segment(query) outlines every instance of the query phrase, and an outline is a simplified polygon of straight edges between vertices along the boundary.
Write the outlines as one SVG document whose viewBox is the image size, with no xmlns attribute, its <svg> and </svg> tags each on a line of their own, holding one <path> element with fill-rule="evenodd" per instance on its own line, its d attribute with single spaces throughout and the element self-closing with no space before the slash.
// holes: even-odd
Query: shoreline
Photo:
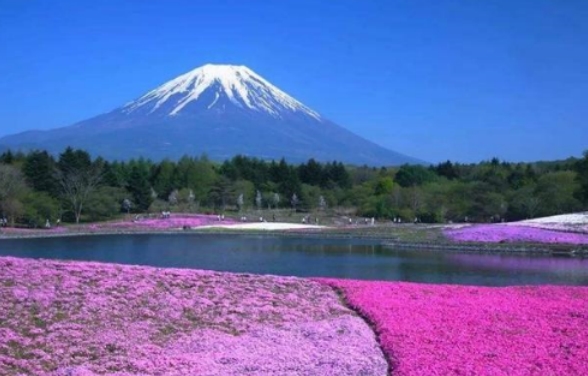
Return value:
<svg viewBox="0 0 588 376">
<path fill-rule="evenodd" d="M 231 224 L 218 226 L 214 225 L 200 226 L 187 229 L 179 228 L 158 229 L 128 228 L 74 229 L 70 231 L 50 232 L 53 230 L 37 229 L 30 230 L 26 229 L 6 233 L 0 229 L 0 245 L 2 240 L 35 239 L 67 237 L 128 235 L 221 235 L 238 236 L 249 235 L 253 236 L 323 238 L 344 239 L 368 239 L 378 241 L 384 246 L 399 250 L 408 250 L 428 252 L 441 252 L 501 254 L 529 254 L 559 256 L 584 257 L 588 256 L 588 244 L 550 243 L 516 242 L 454 242 L 447 240 L 436 239 L 432 241 L 414 240 L 401 240 L 396 232 L 385 233 L 380 230 L 391 229 L 383 226 L 369 227 L 347 227 L 303 226 L 291 223 L 292 228 L 262 229 L 255 226 L 242 226 L 238 227 Z M 393 227 L 394 231 L 413 230 L 425 231 L 442 228 L 442 226 L 426 227 Z M 248 225 L 257 225 L 252 223 Z"/>
</svg>

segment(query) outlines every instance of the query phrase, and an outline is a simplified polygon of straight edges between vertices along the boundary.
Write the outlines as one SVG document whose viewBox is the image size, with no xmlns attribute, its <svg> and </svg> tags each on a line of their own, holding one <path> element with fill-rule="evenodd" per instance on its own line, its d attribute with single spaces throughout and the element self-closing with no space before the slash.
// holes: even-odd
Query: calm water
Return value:
<svg viewBox="0 0 588 376">
<path fill-rule="evenodd" d="M 174 235 L 126 235 L 70 237 L 41 239 L 0 240 L 0 254 L 23 257 L 95 261 L 170 267 L 207 269 L 223 271 L 302 276 L 320 276 L 375 280 L 385 280 L 502 286 L 506 285 L 541 284 L 588 285 L 588 259 L 453 253 L 441 253 L 421 251 L 400 251 L 384 247 L 372 240 L 301 238 L 262 236 L 196 234 L 178 234 Z"/>
</svg>

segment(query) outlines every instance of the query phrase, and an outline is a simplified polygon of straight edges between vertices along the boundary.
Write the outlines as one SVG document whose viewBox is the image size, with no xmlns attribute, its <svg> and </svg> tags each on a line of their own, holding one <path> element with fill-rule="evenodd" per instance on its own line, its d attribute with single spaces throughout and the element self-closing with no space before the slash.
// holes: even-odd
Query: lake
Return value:
<svg viewBox="0 0 588 376">
<path fill-rule="evenodd" d="M 262 274 L 288 275 L 306 277 L 329 277 L 374 280 L 383 280 L 497 286 L 537 284 L 588 285 L 588 259 L 508 254 L 444 253 L 429 251 L 402 251 L 385 247 L 375 240 L 365 239 L 343 239 L 312 237 L 292 237 L 222 234 L 176 234 L 170 235 L 152 234 L 148 235 L 112 235 L 0 240 L 0 255 L 37 258 L 93 261 L 166 267 L 173 267 Z"/>
</svg>

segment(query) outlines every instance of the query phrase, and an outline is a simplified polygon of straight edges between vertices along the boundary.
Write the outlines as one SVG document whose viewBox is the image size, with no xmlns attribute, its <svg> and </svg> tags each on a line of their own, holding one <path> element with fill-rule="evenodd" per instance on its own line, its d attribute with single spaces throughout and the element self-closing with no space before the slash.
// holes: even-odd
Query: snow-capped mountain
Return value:
<svg viewBox="0 0 588 376">
<path fill-rule="evenodd" d="M 310 158 L 325 161 L 335 160 L 350 163 L 376 165 L 395 165 L 419 161 L 381 147 L 356 135 L 324 118 L 318 113 L 290 96 L 245 66 L 208 64 L 176 77 L 119 108 L 105 114 L 65 127 L 47 131 L 31 131 L 0 138 L 0 148 L 23 149 L 45 149 L 57 154 L 67 146 L 82 148 L 108 159 L 150 158 L 156 160 L 167 158 L 177 159 L 183 155 L 199 155 L 205 153 L 212 159 L 222 160 L 240 154 L 267 159 L 278 159 L 283 157 L 292 162 L 306 161 Z"/>
<path fill-rule="evenodd" d="M 266 113 L 277 118 L 286 113 L 299 114 L 310 116 L 320 121 L 320 115 L 288 95 L 245 66 L 221 65 L 208 64 L 180 76 L 162 85 L 123 107 L 123 111 L 130 114 L 136 111 L 147 110 L 151 113 L 157 113 L 170 116 L 180 115 L 190 111 L 190 105 L 198 105 L 200 100 L 207 110 L 221 107 L 228 100 L 233 104 L 243 109 Z M 214 95 L 212 100 L 210 94 Z"/>
</svg>

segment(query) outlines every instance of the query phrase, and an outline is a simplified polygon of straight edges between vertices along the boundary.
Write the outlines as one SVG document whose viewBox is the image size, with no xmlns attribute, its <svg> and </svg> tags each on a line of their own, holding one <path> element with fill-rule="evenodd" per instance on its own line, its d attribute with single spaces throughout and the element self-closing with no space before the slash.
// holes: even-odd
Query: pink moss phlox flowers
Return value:
<svg viewBox="0 0 588 376">
<path fill-rule="evenodd" d="M 393 376 L 437 375 L 506 375 L 510 376 L 537 375 L 588 375 L 588 288 L 544 286 L 496 288 L 448 285 L 320 279 L 320 281 L 341 290 L 351 306 L 357 309 L 373 323 L 384 351 L 392 362 Z"/>
<path fill-rule="evenodd" d="M 184 227 L 197 227 L 221 223 L 226 224 L 234 223 L 234 220 L 226 219 L 219 223 L 217 216 L 203 215 L 172 214 L 171 218 L 154 218 L 142 219 L 135 221 L 126 220 L 124 221 L 104 223 L 99 225 L 100 228 L 119 228 L 140 229 L 153 230 L 176 229 L 180 229 Z"/>
<path fill-rule="evenodd" d="M 21 228 L 7 227 L 5 228 L 0 228 L 0 236 L 3 234 L 17 235 L 38 234 L 43 234 L 48 235 L 55 234 L 59 234 L 68 232 L 68 227 L 53 227 L 49 229 Z"/>
<path fill-rule="evenodd" d="M 343 306 L 331 288 L 309 280 L 290 277 L 262 276 L 178 269 L 168 269 L 83 262 L 64 262 L 0 257 L 0 375 L 164 375 L 385 375 L 387 364 L 371 330 L 354 312 Z"/>
<path fill-rule="evenodd" d="M 588 244 L 588 234 L 575 233 L 551 230 L 525 226 L 520 226 L 497 224 L 492 224 L 488 225 L 475 225 L 458 228 L 444 230 L 445 236 L 454 241 L 463 242 L 488 242 L 492 243 L 507 242 L 553 243 L 579 244 L 580 245 Z"/>
</svg>

